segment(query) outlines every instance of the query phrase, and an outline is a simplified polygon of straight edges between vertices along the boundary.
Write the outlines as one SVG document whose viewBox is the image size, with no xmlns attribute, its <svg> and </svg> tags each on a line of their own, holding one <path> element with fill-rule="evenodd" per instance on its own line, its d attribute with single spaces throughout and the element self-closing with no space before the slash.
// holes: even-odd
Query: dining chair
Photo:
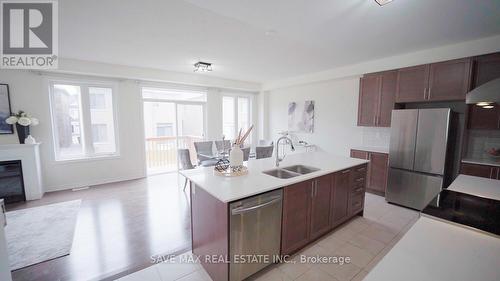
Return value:
<svg viewBox="0 0 500 281">
<path fill-rule="evenodd" d="M 185 170 L 194 169 L 196 166 L 192 164 L 190 156 L 190 152 L 189 149 L 178 149 L 178 159 L 180 166 L 180 170 Z M 185 182 L 184 184 L 183 191 L 185 190 L 189 179 L 185 178 Z"/>
<path fill-rule="evenodd" d="M 219 141 L 215 141 L 216 150 L 219 152 L 224 151 L 229 151 L 231 148 L 231 144 L 230 140 L 217 140 Z"/>
<path fill-rule="evenodd" d="M 241 149 L 243 153 L 243 161 L 247 161 L 249 160 L 250 152 L 250 147 L 246 147 Z"/>
<path fill-rule="evenodd" d="M 194 142 L 195 149 L 197 154 L 198 164 L 199 165 L 201 165 L 203 161 L 209 160 L 213 160 L 213 141 L 202 141 L 200 142 Z"/>
<path fill-rule="evenodd" d="M 273 141 L 265 140 L 261 139 L 263 140 L 259 140 L 258 142 L 258 146 L 273 146 Z"/>
<path fill-rule="evenodd" d="M 274 146 L 272 145 L 269 146 L 257 146 L 256 149 L 256 159 L 267 158 L 272 157 Z"/>
</svg>

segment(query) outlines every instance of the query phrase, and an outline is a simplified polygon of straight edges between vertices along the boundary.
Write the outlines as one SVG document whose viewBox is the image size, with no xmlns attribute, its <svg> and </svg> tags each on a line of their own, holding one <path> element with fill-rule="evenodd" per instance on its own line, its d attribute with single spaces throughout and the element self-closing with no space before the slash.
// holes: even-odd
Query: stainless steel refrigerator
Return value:
<svg viewBox="0 0 500 281">
<path fill-rule="evenodd" d="M 421 210 L 441 191 L 444 183 L 447 159 L 448 141 L 450 131 L 451 109 L 416 109 L 394 110 L 392 114 L 389 160 L 389 177 L 385 200 L 389 202 L 409 207 L 414 209 Z"/>
</svg>

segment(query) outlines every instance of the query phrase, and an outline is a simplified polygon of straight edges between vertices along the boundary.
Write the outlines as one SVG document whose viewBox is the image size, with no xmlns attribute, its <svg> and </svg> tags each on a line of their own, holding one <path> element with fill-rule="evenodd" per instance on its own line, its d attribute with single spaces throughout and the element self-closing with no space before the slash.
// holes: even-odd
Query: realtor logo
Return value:
<svg viewBox="0 0 500 281">
<path fill-rule="evenodd" d="M 0 27 L 2 43 L 0 44 L 1 54 L 0 67 L 7 69 L 53 69 L 57 68 L 58 42 L 58 32 L 57 28 L 58 24 L 57 1 L 52 0 L 40 1 L 24 1 L 0 0 L 1 29 Z"/>
</svg>

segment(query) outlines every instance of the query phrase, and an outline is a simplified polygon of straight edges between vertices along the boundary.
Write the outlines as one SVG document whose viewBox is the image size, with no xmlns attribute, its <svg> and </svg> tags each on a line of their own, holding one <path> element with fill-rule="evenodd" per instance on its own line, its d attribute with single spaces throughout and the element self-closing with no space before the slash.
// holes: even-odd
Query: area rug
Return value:
<svg viewBox="0 0 500 281">
<path fill-rule="evenodd" d="M 68 255 L 72 245 L 74 232 L 78 214 L 82 200 L 74 200 L 65 202 L 37 207 L 7 212 L 7 225 L 5 229 L 10 263 L 10 269 L 14 270 L 63 256 Z"/>
</svg>

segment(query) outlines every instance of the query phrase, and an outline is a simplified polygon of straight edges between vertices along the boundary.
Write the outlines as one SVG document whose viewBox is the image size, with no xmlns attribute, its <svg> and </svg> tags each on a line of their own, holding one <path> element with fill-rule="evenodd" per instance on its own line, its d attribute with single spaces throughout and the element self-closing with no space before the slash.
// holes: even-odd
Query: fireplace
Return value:
<svg viewBox="0 0 500 281">
<path fill-rule="evenodd" d="M 20 159 L 15 161 L 0 161 L 0 198 L 4 199 L 6 203 L 12 203 L 24 201 L 26 200 L 24 185 L 21 162 Z"/>
</svg>

